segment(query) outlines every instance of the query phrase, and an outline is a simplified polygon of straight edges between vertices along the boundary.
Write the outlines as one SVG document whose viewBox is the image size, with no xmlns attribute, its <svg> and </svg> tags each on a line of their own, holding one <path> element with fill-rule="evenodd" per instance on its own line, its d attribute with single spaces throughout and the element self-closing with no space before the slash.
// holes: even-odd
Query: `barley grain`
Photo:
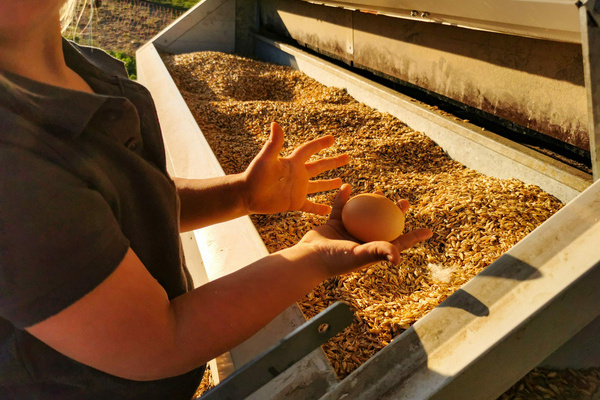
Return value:
<svg viewBox="0 0 600 400">
<path fill-rule="evenodd" d="M 223 53 L 202 52 L 163 58 L 202 131 L 226 173 L 241 173 L 268 138 L 270 121 L 278 121 L 286 133 L 283 155 L 304 142 L 328 133 L 334 135 L 337 143 L 314 158 L 345 152 L 353 158 L 350 165 L 322 174 L 321 178 L 341 177 L 353 186 L 354 194 L 381 189 L 385 195 L 395 200 L 407 198 L 413 206 L 406 216 L 406 230 L 427 225 L 435 232 L 430 240 L 404 252 L 399 266 L 383 262 L 363 270 L 326 280 L 297 303 L 308 319 L 338 300 L 347 302 L 356 314 L 354 323 L 322 347 L 340 378 L 345 377 L 514 245 L 562 207 L 562 203 L 536 186 L 513 179 L 497 179 L 480 174 L 449 158 L 443 150 L 424 134 L 413 130 L 396 118 L 359 103 L 343 90 L 324 86 L 296 70 Z M 295 244 L 311 228 L 326 221 L 325 217 L 295 211 L 274 215 L 253 215 L 252 220 L 271 253 Z M 311 200 L 331 204 L 335 192 L 311 195 Z M 535 389 L 535 384 L 522 384 L 524 390 Z M 544 387 L 543 394 L 547 395 L 555 390 Z"/>
</svg>

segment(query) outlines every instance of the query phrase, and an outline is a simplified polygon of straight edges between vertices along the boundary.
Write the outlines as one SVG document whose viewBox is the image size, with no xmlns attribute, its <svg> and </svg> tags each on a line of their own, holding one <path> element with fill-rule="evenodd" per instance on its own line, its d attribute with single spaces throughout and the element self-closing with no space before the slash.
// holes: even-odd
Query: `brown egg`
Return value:
<svg viewBox="0 0 600 400">
<path fill-rule="evenodd" d="M 350 234 L 356 238 L 364 242 L 375 241 L 391 241 L 401 235 L 404 229 L 405 219 L 404 214 L 396 204 L 385 196 L 371 193 L 357 195 L 348 200 L 342 211 L 342 220 L 345 227 Z"/>
</svg>

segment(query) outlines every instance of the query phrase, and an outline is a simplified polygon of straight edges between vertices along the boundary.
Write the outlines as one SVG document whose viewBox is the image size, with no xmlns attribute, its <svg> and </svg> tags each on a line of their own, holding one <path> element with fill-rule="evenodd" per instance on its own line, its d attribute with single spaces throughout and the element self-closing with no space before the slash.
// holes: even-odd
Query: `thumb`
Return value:
<svg viewBox="0 0 600 400">
<path fill-rule="evenodd" d="M 264 145 L 259 154 L 262 156 L 271 157 L 277 157 L 282 149 L 284 140 L 284 134 L 282 128 L 276 122 L 272 122 L 270 127 L 271 131 L 269 139 Z"/>
<path fill-rule="evenodd" d="M 419 228 L 402 235 L 394 240 L 393 242 L 401 251 L 409 248 L 413 246 L 422 241 L 424 241 L 432 237 L 433 233 L 430 229 L 426 228 Z"/>
<path fill-rule="evenodd" d="M 394 263 L 398 263 L 400 256 L 399 249 L 390 242 L 378 241 L 373 242 L 368 242 L 357 246 L 354 250 L 354 254 L 363 265 L 369 265 L 381 261 L 390 261 Z"/>
</svg>

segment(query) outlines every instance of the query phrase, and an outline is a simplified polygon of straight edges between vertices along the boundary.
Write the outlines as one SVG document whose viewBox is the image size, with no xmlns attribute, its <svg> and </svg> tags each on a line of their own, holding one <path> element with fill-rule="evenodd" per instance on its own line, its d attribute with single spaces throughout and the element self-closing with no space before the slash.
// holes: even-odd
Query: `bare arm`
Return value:
<svg viewBox="0 0 600 400">
<path fill-rule="evenodd" d="M 202 286 L 188 293 L 169 301 L 162 287 L 151 277 L 135 254 L 130 250 L 118 268 L 99 286 L 74 304 L 48 319 L 28 328 L 29 332 L 58 351 L 85 364 L 114 375 L 134 380 L 151 380 L 177 375 L 193 369 L 245 340 L 325 278 L 354 270 L 380 260 L 398 261 L 400 251 L 430 237 L 432 233 L 426 229 L 416 230 L 400 237 L 392 243 L 384 242 L 357 243 L 343 230 L 339 216 L 351 190 L 348 185 L 339 191 L 330 222 L 309 232 L 297 245 L 259 260 L 236 272 Z"/>
<path fill-rule="evenodd" d="M 309 266 L 301 260 L 305 255 L 293 251 L 269 256 L 234 273 L 170 301 L 161 286 L 152 278 L 134 252 L 130 250 L 121 264 L 101 285 L 71 306 L 54 316 L 29 328 L 29 332 L 63 354 L 92 367 L 123 378 L 138 380 L 152 380 L 182 374 L 205 363 L 248 338 L 318 282 L 313 271 L 306 271 Z M 292 288 L 284 282 L 294 282 Z"/>
<path fill-rule="evenodd" d="M 173 178 L 177 188 L 181 204 L 180 219 L 180 231 L 185 232 L 211 225 L 217 223 L 237 218 L 248 214 L 245 207 L 243 196 L 245 185 L 242 174 L 237 174 L 205 179 L 195 179 Z"/>
<path fill-rule="evenodd" d="M 297 210 L 326 215 L 332 210 L 329 205 L 313 203 L 307 199 L 307 194 L 339 188 L 343 182 L 339 178 L 318 180 L 311 179 L 324 172 L 342 166 L 349 162 L 349 156 L 344 154 L 313 161 L 308 161 L 313 155 L 334 144 L 334 137 L 326 136 L 310 141 L 298 147 L 293 153 L 286 157 L 279 156 L 284 140 L 283 130 L 275 122 L 271 126 L 271 135 L 269 140 L 243 173 L 208 179 L 175 179 L 181 201 L 181 231 L 188 231 L 253 213 L 268 214 Z"/>
</svg>

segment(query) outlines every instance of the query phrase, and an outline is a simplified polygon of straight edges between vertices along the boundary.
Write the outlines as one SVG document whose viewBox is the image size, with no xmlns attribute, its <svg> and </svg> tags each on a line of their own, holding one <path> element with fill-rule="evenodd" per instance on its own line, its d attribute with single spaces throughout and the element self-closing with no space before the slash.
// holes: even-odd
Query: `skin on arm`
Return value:
<svg viewBox="0 0 600 400">
<path fill-rule="evenodd" d="M 153 380 L 181 374 L 202 364 L 243 341 L 322 280 L 330 276 L 347 272 L 383 259 L 397 260 L 399 251 L 429 237 L 427 231 L 414 231 L 392 242 L 355 243 L 343 230 L 340 221 L 332 219 L 329 223 L 310 232 L 295 246 L 263 258 L 242 269 L 169 301 L 163 289 L 148 272 L 134 252 L 130 250 L 115 271 L 93 290 L 70 306 L 55 315 L 27 328 L 28 332 L 66 356 L 113 375 L 136 380 Z M 183 219 L 187 230 L 250 213 L 278 212 L 291 209 L 327 214 L 329 206 L 310 203 L 305 194 L 340 187 L 341 180 L 315 182 L 310 179 L 327 170 L 348 163 L 348 157 L 343 155 L 323 161 L 308 162 L 309 156 L 331 145 L 333 138 L 325 137 L 308 143 L 288 157 L 278 157 L 284 135 L 278 126 L 273 126 L 270 141 L 244 173 L 233 177 L 206 181 L 181 180 Z M 64 0 L 0 0 L 0 70 L 12 72 L 43 83 L 76 90 L 91 91 L 90 86 L 65 64 L 58 14 Z M 338 217 L 350 191 L 347 187 L 340 189 L 332 215 Z M 228 193 L 232 201 L 222 200 Z"/>
<path fill-rule="evenodd" d="M 344 229 L 341 220 L 341 209 L 349 197 L 350 187 L 344 184 L 335 200 L 330 222 L 312 230 L 296 245 L 263 258 L 231 274 L 211 282 L 170 301 L 161 286 L 152 278 L 133 251 L 129 251 L 122 262 L 112 274 L 94 290 L 61 312 L 27 329 L 33 335 L 58 351 L 80 362 L 114 375 L 133 380 L 153 380 L 181 374 L 199 366 L 245 340 L 324 279 L 384 260 L 399 262 L 399 252 L 431 236 L 429 229 L 419 229 L 403 235 L 391 243 L 385 242 L 356 243 Z"/>
<path fill-rule="evenodd" d="M 333 179 L 311 180 L 316 176 L 326 171 L 346 165 L 350 159 L 346 154 L 309 161 L 313 155 L 333 145 L 335 139 L 331 136 L 325 136 L 307 142 L 295 149 L 293 153 L 286 157 L 279 156 L 284 140 L 283 129 L 277 124 L 272 122 L 270 139 L 243 173 L 207 179 L 190 179 L 174 178 L 181 200 L 181 232 L 188 231 L 250 214 L 269 214 L 297 210 L 325 215 L 332 211 L 329 205 L 316 203 L 307 199 L 307 195 L 339 188 L 343 182 L 338 178 Z"/>
<path fill-rule="evenodd" d="M 72 305 L 54 316 L 27 329 L 33 335 L 63 354 L 92 367 L 123 378 L 138 380 L 153 380 L 181 374 L 199 366 L 238 344 L 257 331 L 318 281 L 315 273 L 303 270 L 310 267 L 296 258 L 309 257 L 304 254 L 291 254 L 271 255 L 243 269 L 169 301 L 162 287 L 152 278 L 134 252 L 130 250 L 116 270 L 94 290 Z M 289 282 L 295 282 L 290 288 Z"/>
</svg>

